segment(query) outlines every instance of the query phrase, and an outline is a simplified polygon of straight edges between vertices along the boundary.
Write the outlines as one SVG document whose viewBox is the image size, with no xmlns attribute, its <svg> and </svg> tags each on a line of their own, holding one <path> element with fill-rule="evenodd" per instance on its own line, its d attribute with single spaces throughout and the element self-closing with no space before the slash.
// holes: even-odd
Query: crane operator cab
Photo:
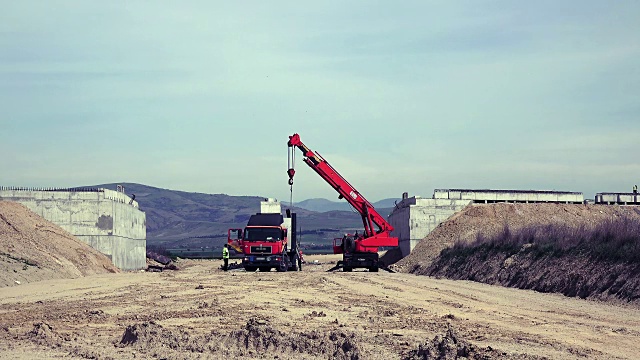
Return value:
<svg viewBox="0 0 640 360">
<path fill-rule="evenodd" d="M 360 235 L 356 234 L 346 234 L 341 238 L 334 238 L 333 245 L 334 254 L 343 254 L 343 259 L 342 266 L 344 272 L 351 272 L 355 268 L 366 268 L 371 272 L 378 272 L 379 266 L 379 257 L 377 252 L 367 252 L 357 251 L 356 240 L 362 240 Z"/>
</svg>

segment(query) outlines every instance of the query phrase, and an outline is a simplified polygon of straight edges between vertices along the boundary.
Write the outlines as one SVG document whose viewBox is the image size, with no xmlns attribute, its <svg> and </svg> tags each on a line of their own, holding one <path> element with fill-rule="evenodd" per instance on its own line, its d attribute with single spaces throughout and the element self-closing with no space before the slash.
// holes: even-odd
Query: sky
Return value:
<svg viewBox="0 0 640 360">
<path fill-rule="evenodd" d="M 117 182 L 132 182 L 168 189 L 215 194 L 254 195 L 289 200 L 287 138 L 296 132 L 310 149 L 318 152 L 370 201 L 400 197 L 403 192 L 429 198 L 437 188 L 579 191 L 591 198 L 598 192 L 630 192 L 640 177 L 640 1 L 480 1 L 174 1 L 0 0 L 0 186 L 68 187 Z M 319 197 L 336 200 L 338 194 L 302 161 L 302 153 L 297 151 L 293 201 Z"/>
</svg>

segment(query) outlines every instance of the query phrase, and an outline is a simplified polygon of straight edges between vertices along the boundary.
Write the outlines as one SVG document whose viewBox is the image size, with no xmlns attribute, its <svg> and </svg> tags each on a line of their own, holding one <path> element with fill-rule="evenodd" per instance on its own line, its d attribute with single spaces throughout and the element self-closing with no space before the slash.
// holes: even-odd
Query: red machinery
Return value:
<svg viewBox="0 0 640 360">
<path fill-rule="evenodd" d="M 286 211 L 287 217 L 283 218 L 278 206 L 278 213 L 259 213 L 252 215 L 244 229 L 228 229 L 228 244 L 238 252 L 243 254 L 242 264 L 245 270 L 251 272 L 258 269 L 263 272 L 268 271 L 274 268 L 278 271 L 293 271 L 302 270 L 302 254 L 299 248 L 296 230 L 296 214 Z"/>
<path fill-rule="evenodd" d="M 292 187 L 295 172 L 293 165 L 295 157 L 295 147 L 299 148 L 305 157 L 303 161 L 317 173 L 339 193 L 339 199 L 344 198 L 361 215 L 365 231 L 359 235 L 348 234 L 343 237 L 334 240 L 333 248 L 335 254 L 343 253 L 342 271 L 350 271 L 354 268 L 366 268 L 374 272 L 378 271 L 379 266 L 378 247 L 398 247 L 398 238 L 389 235 L 393 228 L 375 209 L 372 204 L 368 201 L 319 154 L 310 150 L 300 139 L 299 133 L 289 137 L 288 145 L 289 149 L 289 168 L 287 172 L 289 176 L 289 183 Z M 378 230 L 373 230 L 375 225 Z"/>
</svg>

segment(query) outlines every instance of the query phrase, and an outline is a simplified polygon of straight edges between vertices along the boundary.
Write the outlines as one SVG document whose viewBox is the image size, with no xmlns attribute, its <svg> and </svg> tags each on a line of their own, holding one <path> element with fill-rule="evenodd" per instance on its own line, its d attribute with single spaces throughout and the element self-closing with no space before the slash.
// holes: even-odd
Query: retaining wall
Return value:
<svg viewBox="0 0 640 360">
<path fill-rule="evenodd" d="M 139 210 L 137 202 L 123 193 L 105 189 L 41 189 L 0 187 L 0 200 L 6 200 L 18 202 L 24 205 L 36 214 L 57 225 L 110 258 L 115 266 L 124 270 L 146 269 L 146 214 Z"/>
</svg>

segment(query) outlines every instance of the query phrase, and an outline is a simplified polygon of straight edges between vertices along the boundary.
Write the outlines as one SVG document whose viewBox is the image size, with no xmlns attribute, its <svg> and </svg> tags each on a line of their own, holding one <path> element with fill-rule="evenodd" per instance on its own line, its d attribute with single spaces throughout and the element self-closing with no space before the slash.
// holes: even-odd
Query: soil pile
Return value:
<svg viewBox="0 0 640 360">
<path fill-rule="evenodd" d="M 156 345 L 165 346 L 171 349 L 179 349 L 189 343 L 189 334 L 180 328 L 176 330 L 169 330 L 153 321 L 128 326 L 123 334 L 118 346 L 123 347 L 134 345 L 141 348 L 150 348 Z"/>
<path fill-rule="evenodd" d="M 137 350 L 153 357 L 165 357 L 174 352 L 188 358 L 214 357 L 227 358 L 248 358 L 265 357 L 283 359 L 310 359 L 317 358 L 347 360 L 355 360 L 362 359 L 358 344 L 360 340 L 356 334 L 337 331 L 326 333 L 316 331 L 293 333 L 286 333 L 270 326 L 266 320 L 251 318 L 242 329 L 232 331 L 226 335 L 214 331 L 204 336 L 191 335 L 182 328 L 168 329 L 154 322 L 138 324 L 127 327 L 117 347 L 133 347 Z"/>
<path fill-rule="evenodd" d="M 21 204 L 7 201 L 0 201 L 0 287 L 50 279 L 65 278 L 75 278 L 88 275 L 112 272 L 119 272 L 107 257 L 71 235 L 62 229 L 34 213 Z"/>
<path fill-rule="evenodd" d="M 486 238 L 496 236 L 507 227 L 513 231 L 536 225 L 561 225 L 570 228 L 577 228 L 622 218 L 640 219 L 640 209 L 636 207 L 560 204 L 484 204 L 470 206 L 443 223 L 418 244 L 411 255 L 397 263 L 395 267 L 401 271 L 422 275 L 440 276 L 453 279 L 463 279 L 547 292 L 558 292 L 570 296 L 608 300 L 638 301 L 640 297 L 640 264 L 598 261 L 579 253 L 566 253 L 560 256 L 554 254 L 542 255 L 526 245 L 514 252 L 491 247 L 462 251 L 441 251 L 453 246 L 455 242 L 465 243 L 472 242 L 479 234 Z"/>
<path fill-rule="evenodd" d="M 242 329 L 232 331 L 226 335 L 214 331 L 204 336 L 192 336 L 180 327 L 170 330 L 154 322 L 145 323 L 128 326 L 119 343 L 115 345 L 120 348 L 131 347 L 144 354 L 154 357 L 171 357 L 179 354 L 184 358 L 236 358 L 313 359 L 317 358 L 345 360 L 378 359 L 377 355 L 360 349 L 365 341 L 356 333 L 332 330 L 328 332 L 313 331 L 305 332 L 284 332 L 274 328 L 265 319 L 251 318 Z M 472 344 L 458 336 L 454 329 L 449 324 L 445 335 L 437 335 L 432 339 L 399 357 L 404 360 L 445 359 L 539 359 L 543 358 L 522 354 L 509 354 L 489 347 L 483 348 Z"/>
<path fill-rule="evenodd" d="M 54 332 L 52 327 L 49 324 L 40 322 L 35 324 L 32 330 L 24 336 L 39 344 L 44 345 L 51 346 L 55 345 L 58 341 L 59 336 Z"/>
<path fill-rule="evenodd" d="M 329 359 L 352 360 L 362 359 L 358 345 L 359 341 L 357 334 L 338 331 L 332 331 L 328 333 L 314 331 L 306 333 L 285 333 L 273 328 L 264 320 L 250 319 L 243 330 L 232 332 L 225 342 L 229 347 L 238 348 L 243 348 L 253 354 L 261 354 L 270 351 L 275 354 L 292 352 L 313 355 Z"/>
<path fill-rule="evenodd" d="M 439 360 L 462 359 L 486 360 L 497 359 L 543 359 L 542 357 L 520 354 L 509 354 L 497 350 L 490 347 L 482 348 L 472 344 L 460 338 L 452 327 L 449 327 L 445 335 L 436 335 L 432 340 L 418 346 L 418 348 L 409 352 L 402 360 Z"/>
<path fill-rule="evenodd" d="M 570 204 L 501 204 L 476 204 L 469 206 L 442 223 L 435 229 L 416 246 L 410 255 L 395 264 L 394 268 L 404 272 L 415 272 L 417 268 L 428 268 L 443 249 L 453 246 L 456 241 L 465 242 L 472 242 L 478 234 L 488 237 L 496 235 L 507 226 L 514 231 L 532 225 L 562 224 L 573 227 L 590 224 L 622 216 L 640 218 L 640 210 L 636 207 Z"/>
</svg>

